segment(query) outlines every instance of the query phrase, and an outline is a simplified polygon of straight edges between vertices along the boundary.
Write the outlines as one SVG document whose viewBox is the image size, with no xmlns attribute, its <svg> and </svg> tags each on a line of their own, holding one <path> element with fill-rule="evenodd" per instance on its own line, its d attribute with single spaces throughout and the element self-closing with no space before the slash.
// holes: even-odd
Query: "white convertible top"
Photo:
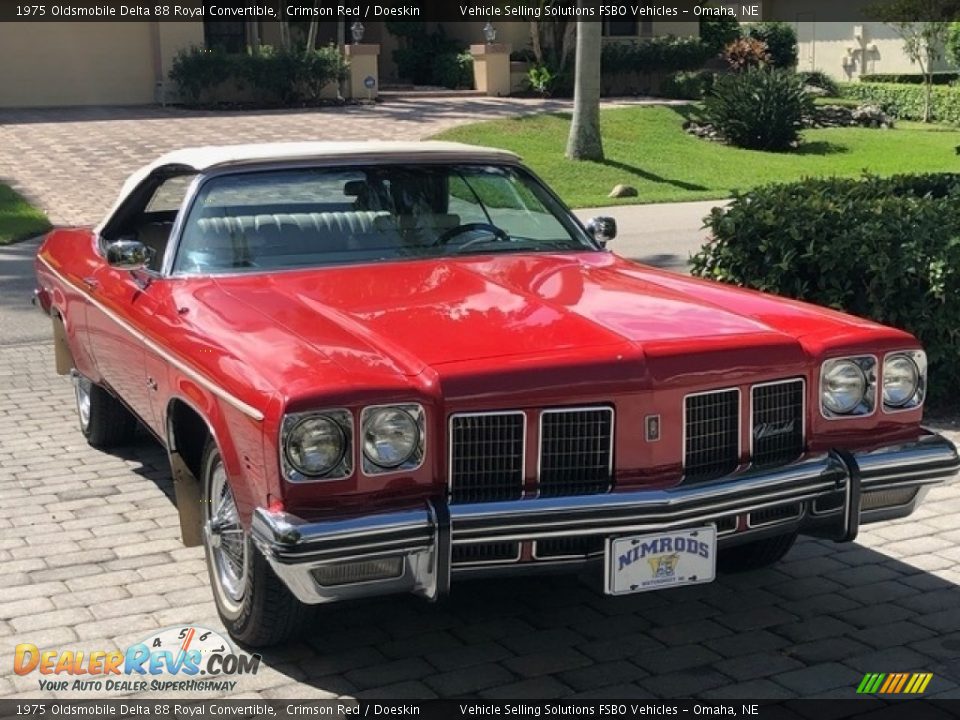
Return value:
<svg viewBox="0 0 960 720">
<path fill-rule="evenodd" d="M 378 159 L 389 160 L 441 160 L 471 162 L 516 162 L 519 158 L 514 153 L 504 150 L 452 142 L 430 141 L 348 141 L 344 142 L 314 141 L 204 146 L 180 149 L 168 153 L 131 174 L 123 184 L 117 200 L 97 230 L 112 216 L 130 193 L 153 172 L 164 167 L 182 167 L 200 173 L 225 167 L 281 162 L 324 161 L 339 159 L 345 161 Z"/>
<path fill-rule="evenodd" d="M 324 160 L 336 158 L 349 159 L 355 157 L 386 156 L 400 156 L 406 159 L 426 158 L 507 161 L 517 161 L 517 155 L 507 151 L 458 143 L 434 141 L 408 142 L 386 141 L 359 141 L 337 142 L 318 141 L 312 142 L 268 143 L 256 144 L 211 146 L 186 148 L 167 153 L 148 166 L 150 170 L 167 165 L 186 165 L 200 172 L 223 166 L 238 165 L 279 161 Z"/>
</svg>

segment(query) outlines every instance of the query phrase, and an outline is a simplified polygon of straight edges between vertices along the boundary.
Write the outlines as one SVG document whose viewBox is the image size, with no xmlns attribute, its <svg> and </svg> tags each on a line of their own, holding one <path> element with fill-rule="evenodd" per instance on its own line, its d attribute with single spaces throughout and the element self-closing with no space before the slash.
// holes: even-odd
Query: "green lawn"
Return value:
<svg viewBox="0 0 960 720">
<path fill-rule="evenodd" d="M 786 154 L 743 150 L 686 135 L 681 126 L 692 107 L 636 107 L 603 110 L 601 120 L 606 160 L 601 163 L 567 161 L 563 156 L 570 122 L 568 114 L 547 114 L 506 119 L 464 126 L 441 133 L 436 138 L 509 149 L 518 153 L 569 205 L 580 207 L 722 198 L 757 185 L 794 180 L 809 176 L 857 176 L 866 171 L 880 175 L 916 172 L 960 171 L 960 160 L 955 149 L 960 143 L 960 130 L 905 122 L 895 130 L 848 128 L 808 130 L 800 149 Z M 606 195 L 620 182 L 638 189 L 640 198 L 610 199 Z"/>
<path fill-rule="evenodd" d="M 40 234 L 50 228 L 50 224 L 43 212 L 33 207 L 9 187 L 0 183 L 0 246 L 23 239 Z"/>
</svg>

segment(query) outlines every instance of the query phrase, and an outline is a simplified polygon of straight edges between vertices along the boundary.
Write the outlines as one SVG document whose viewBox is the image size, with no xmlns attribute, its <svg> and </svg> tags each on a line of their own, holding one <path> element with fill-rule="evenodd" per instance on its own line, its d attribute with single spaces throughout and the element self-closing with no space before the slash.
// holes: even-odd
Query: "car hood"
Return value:
<svg viewBox="0 0 960 720">
<path fill-rule="evenodd" d="M 703 338 L 705 342 L 748 336 L 787 339 L 784 330 L 750 312 L 738 312 L 732 296 L 701 297 L 694 281 L 624 261 L 609 253 L 578 253 L 561 255 L 505 255 L 378 264 L 220 278 L 217 282 L 221 289 L 344 364 L 361 360 L 368 369 L 377 364 L 406 375 L 418 374 L 427 366 L 437 367 L 452 363 L 629 345 L 645 349 Z"/>
</svg>

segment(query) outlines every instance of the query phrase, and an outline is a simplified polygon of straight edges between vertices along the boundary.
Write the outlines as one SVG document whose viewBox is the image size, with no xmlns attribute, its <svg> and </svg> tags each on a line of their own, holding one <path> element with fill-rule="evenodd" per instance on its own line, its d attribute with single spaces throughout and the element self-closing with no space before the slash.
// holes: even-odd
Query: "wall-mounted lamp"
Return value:
<svg viewBox="0 0 960 720">
<path fill-rule="evenodd" d="M 359 44 L 362 40 L 365 30 L 363 24 L 359 21 L 355 21 L 350 28 L 353 44 Z"/>
</svg>

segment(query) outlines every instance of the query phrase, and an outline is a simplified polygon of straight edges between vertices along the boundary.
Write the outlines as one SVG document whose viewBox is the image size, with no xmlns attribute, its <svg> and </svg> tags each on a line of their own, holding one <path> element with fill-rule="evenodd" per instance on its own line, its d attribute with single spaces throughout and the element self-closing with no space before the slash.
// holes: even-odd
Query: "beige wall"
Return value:
<svg viewBox="0 0 960 720">
<path fill-rule="evenodd" d="M 838 80 L 858 80 L 862 74 L 920 73 L 919 66 L 911 62 L 903 49 L 903 41 L 892 28 L 882 23 L 868 21 L 868 8 L 874 0 L 844 0 L 846 13 L 855 19 L 844 22 L 829 22 L 817 19 L 828 16 L 834 1 L 822 0 L 773 0 L 764 4 L 767 19 L 789 22 L 796 28 L 798 37 L 798 70 L 819 70 Z M 949 67 L 945 62 L 934 64 L 934 69 L 943 70 Z M 862 15 L 863 21 L 855 20 Z"/>
<path fill-rule="evenodd" d="M 797 23 L 798 39 L 798 69 L 803 70 L 820 70 L 839 80 L 856 80 L 863 74 L 885 73 L 919 73 L 921 68 L 912 62 L 903 49 L 903 40 L 890 28 L 882 23 L 868 22 L 860 24 L 836 22 L 818 22 L 806 20 Z M 934 69 L 946 69 L 946 63 L 937 63 Z"/>
<path fill-rule="evenodd" d="M 116 104 L 146 104 L 154 101 L 155 78 L 154 59 L 155 36 L 151 22 L 91 22 L 75 23 L 46 22 L 42 23 L 0 23 L 0 66 L 3 70 L 3 78 L 0 82 L 0 107 Z"/>
</svg>

